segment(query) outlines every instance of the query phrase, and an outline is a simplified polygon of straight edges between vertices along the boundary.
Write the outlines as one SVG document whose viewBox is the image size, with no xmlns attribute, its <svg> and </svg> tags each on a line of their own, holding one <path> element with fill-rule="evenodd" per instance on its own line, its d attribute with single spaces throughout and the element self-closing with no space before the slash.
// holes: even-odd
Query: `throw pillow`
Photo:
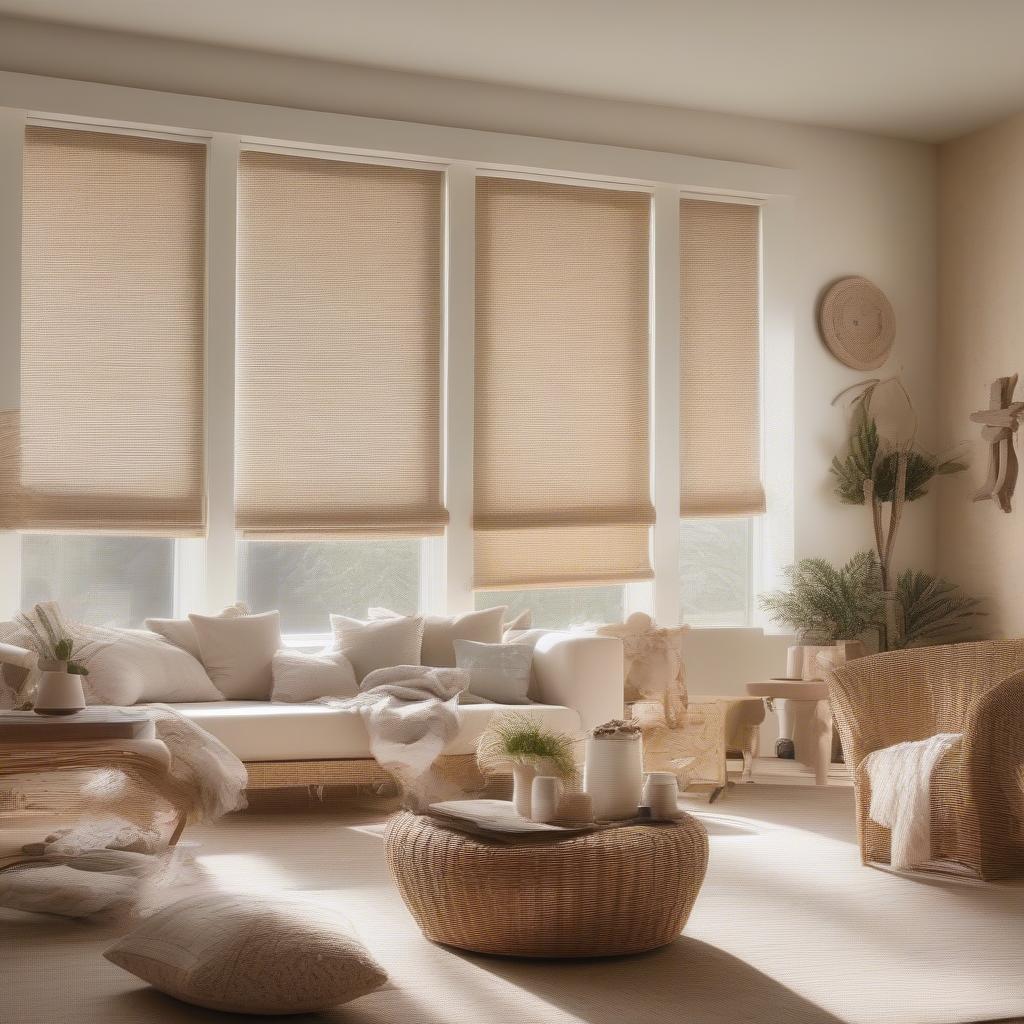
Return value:
<svg viewBox="0 0 1024 1024">
<path fill-rule="evenodd" d="M 525 609 L 512 617 L 505 620 L 502 628 L 504 632 L 515 632 L 530 629 L 532 625 L 532 611 L 529 609 Z"/>
<path fill-rule="evenodd" d="M 456 663 L 453 640 L 462 639 L 486 643 L 499 643 L 502 637 L 502 620 L 506 610 L 505 605 L 452 617 L 434 616 L 425 616 L 421 651 L 420 664 L 435 667 L 455 667 Z M 370 608 L 368 613 L 370 621 L 402 617 L 396 613 L 384 608 Z"/>
<path fill-rule="evenodd" d="M 175 646 L 185 650 L 197 660 L 202 660 L 194 625 L 187 619 L 148 618 L 143 622 L 148 629 L 158 634 Z M 243 602 L 238 602 L 219 613 L 218 617 L 231 618 L 249 614 L 249 607 Z"/>
<path fill-rule="evenodd" d="M 334 648 L 346 656 L 354 669 L 357 682 L 361 682 L 368 673 L 376 669 L 401 665 L 420 665 L 424 618 L 420 616 L 363 621 L 331 613 L 330 620 L 335 639 Z"/>
<path fill-rule="evenodd" d="M 473 694 L 499 704 L 530 704 L 528 695 L 533 657 L 533 647 L 516 644 L 489 644 L 457 639 L 454 643 L 457 667 L 468 672 L 470 679 L 468 689 Z"/>
<path fill-rule="evenodd" d="M 106 959 L 166 993 L 188 1003 L 220 1011 L 261 1015 L 315 1013 L 370 993 L 387 981 L 386 973 L 352 931 L 345 918 L 329 908 L 294 898 L 225 893 L 190 897 L 161 910 L 104 952 Z"/>
<path fill-rule="evenodd" d="M 315 655 L 293 650 L 283 649 L 274 654 L 272 666 L 273 684 L 271 699 L 276 702 L 299 703 L 315 700 L 322 697 L 352 698 L 359 692 L 353 667 L 341 651 L 330 651 Z"/>
<path fill-rule="evenodd" d="M 143 630 L 102 628 L 95 630 L 98 639 L 106 644 L 87 662 L 88 674 L 84 680 L 87 690 L 91 692 L 91 703 L 125 706 L 137 703 L 163 702 L 170 703 L 221 701 L 222 695 L 211 681 L 201 663 L 185 651 L 169 644 L 155 634 Z M 88 637 L 92 631 L 87 627 L 79 627 Z"/>
<path fill-rule="evenodd" d="M 228 618 L 191 614 L 189 618 L 197 634 L 202 660 L 213 683 L 225 698 L 237 700 L 269 700 L 272 688 L 272 664 L 274 655 L 281 647 L 280 622 L 279 612 L 274 611 L 261 614 Z"/>
</svg>

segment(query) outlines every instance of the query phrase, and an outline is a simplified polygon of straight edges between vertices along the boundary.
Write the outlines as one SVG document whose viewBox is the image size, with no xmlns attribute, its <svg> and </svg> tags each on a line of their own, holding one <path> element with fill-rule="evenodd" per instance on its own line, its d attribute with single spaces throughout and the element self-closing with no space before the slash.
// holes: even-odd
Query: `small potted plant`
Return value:
<svg viewBox="0 0 1024 1024">
<path fill-rule="evenodd" d="M 568 734 L 547 728 L 526 714 L 513 712 L 496 717 L 480 742 L 477 757 L 479 767 L 484 774 L 511 767 L 513 778 L 513 804 L 518 815 L 529 818 L 531 814 L 531 790 L 533 779 L 539 775 L 556 777 L 567 783 L 575 782 L 579 776 L 574 751 L 575 740 Z"/>
<path fill-rule="evenodd" d="M 101 648 L 99 644 L 83 640 L 68 626 L 52 604 L 41 604 L 36 606 L 31 614 L 19 614 L 15 620 L 28 634 L 38 657 L 38 667 L 41 672 L 32 707 L 38 714 L 53 715 L 72 714 L 84 708 L 86 703 L 82 677 L 88 675 L 87 660 Z"/>
</svg>

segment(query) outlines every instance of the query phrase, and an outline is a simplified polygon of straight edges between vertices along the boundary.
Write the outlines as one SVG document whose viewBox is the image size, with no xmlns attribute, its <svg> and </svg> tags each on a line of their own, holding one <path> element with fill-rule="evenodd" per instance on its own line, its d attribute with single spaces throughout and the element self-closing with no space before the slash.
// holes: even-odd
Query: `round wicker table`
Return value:
<svg viewBox="0 0 1024 1024">
<path fill-rule="evenodd" d="M 495 842 L 451 830 L 429 818 L 401 811 L 390 820 L 385 839 L 388 864 L 404 901 L 428 939 L 467 950 L 510 956 L 548 958 L 596 957 L 637 953 L 667 944 L 678 937 L 692 910 L 705 874 L 708 857 L 707 832 L 695 818 L 685 814 L 673 822 L 616 828 L 551 840 L 532 840 L 515 843 Z"/>
</svg>

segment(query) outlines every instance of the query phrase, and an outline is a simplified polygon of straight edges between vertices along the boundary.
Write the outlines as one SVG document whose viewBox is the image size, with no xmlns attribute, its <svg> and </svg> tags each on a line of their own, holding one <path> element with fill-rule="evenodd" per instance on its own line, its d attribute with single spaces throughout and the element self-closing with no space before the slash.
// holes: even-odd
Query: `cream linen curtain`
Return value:
<svg viewBox="0 0 1024 1024">
<path fill-rule="evenodd" d="M 650 196 L 643 194 L 523 180 L 480 178 L 477 184 L 476 244 L 475 485 L 475 588 L 484 589 L 596 584 L 650 578 L 649 527 L 655 517 L 650 499 L 648 405 Z"/>
<path fill-rule="evenodd" d="M 239 190 L 236 524 L 250 538 L 331 538 L 441 534 L 448 519 L 441 496 L 441 313 L 443 178 L 442 172 L 250 151 L 241 155 Z"/>
<path fill-rule="evenodd" d="M 16 417 L 8 412 L 3 441 L 8 478 L 18 477 L 17 495 L 6 500 L 8 521 L 29 530 L 193 536 L 204 532 L 203 409 L 205 150 L 202 144 L 48 127 L 28 127 L 24 140 L 23 277 L 20 437 L 20 472 L 17 462 Z"/>
<path fill-rule="evenodd" d="M 681 286 L 680 353 L 680 459 L 682 516 L 736 516 L 764 513 L 765 499 L 761 478 L 760 439 L 759 207 L 751 205 L 684 199 L 680 205 L 680 282 Z"/>
</svg>

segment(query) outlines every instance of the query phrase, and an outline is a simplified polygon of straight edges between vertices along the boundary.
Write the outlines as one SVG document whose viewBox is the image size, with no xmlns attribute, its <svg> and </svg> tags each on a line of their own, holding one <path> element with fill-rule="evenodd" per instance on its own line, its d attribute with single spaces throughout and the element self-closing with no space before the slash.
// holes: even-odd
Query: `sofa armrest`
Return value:
<svg viewBox="0 0 1024 1024">
<path fill-rule="evenodd" d="M 534 668 L 537 681 L 537 699 L 544 703 L 571 707 L 579 713 L 583 729 L 587 731 L 608 720 L 622 717 L 624 712 L 624 662 L 622 642 L 618 638 L 556 632 L 539 637 L 534 648 Z"/>
</svg>

